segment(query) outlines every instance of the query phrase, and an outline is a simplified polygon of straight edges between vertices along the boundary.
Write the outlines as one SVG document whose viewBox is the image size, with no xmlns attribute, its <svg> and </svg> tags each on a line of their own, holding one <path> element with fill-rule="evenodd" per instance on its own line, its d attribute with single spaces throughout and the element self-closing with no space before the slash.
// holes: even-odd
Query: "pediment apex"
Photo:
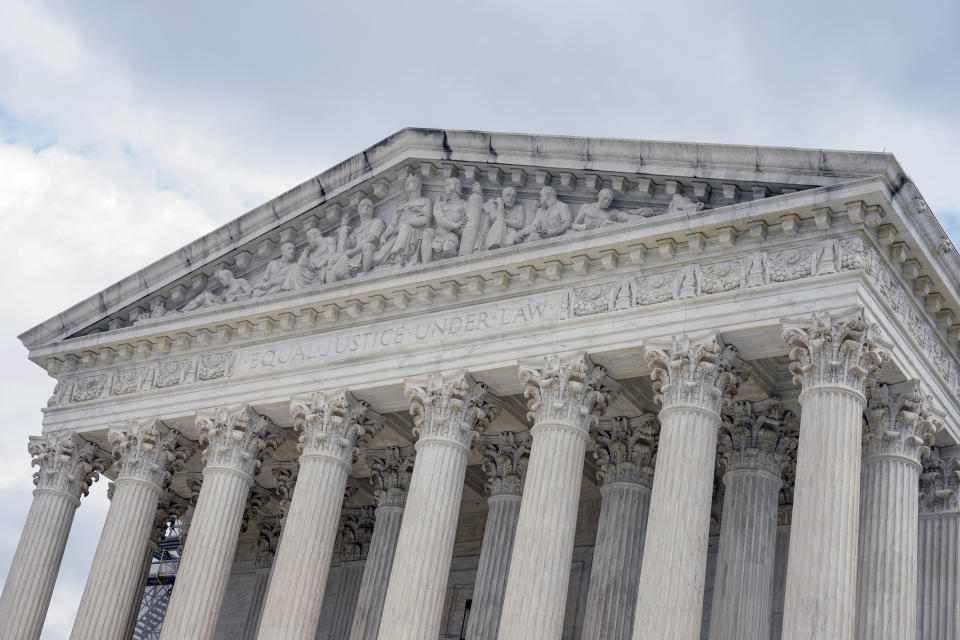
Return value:
<svg viewBox="0 0 960 640">
<path fill-rule="evenodd" d="M 370 202 L 376 210 L 370 236 L 390 233 L 397 245 L 396 210 L 411 179 L 419 180 L 432 207 L 451 178 L 458 180 L 462 210 L 476 188 L 487 216 L 503 189 L 512 187 L 524 204 L 524 222 L 528 227 L 538 205 L 536 198 L 542 187 L 550 187 L 573 216 L 605 188 L 613 194 L 615 210 L 623 214 L 656 215 L 676 207 L 712 208 L 880 175 L 895 193 L 907 179 L 891 154 L 497 133 L 406 128 L 248 212 L 22 334 L 20 339 L 30 350 L 92 331 L 106 331 L 170 312 L 216 306 L 231 286 L 233 299 L 247 298 L 262 281 L 267 269 L 283 255 L 285 243 L 294 243 L 297 262 L 314 236 L 323 235 L 331 247 L 348 252 L 339 267 L 342 278 L 370 268 L 372 262 L 397 261 L 399 250 L 385 256 L 356 248 L 360 202 Z M 462 254 L 447 231 L 433 230 L 434 254 L 445 258 Z M 418 260 L 409 252 L 398 261 Z M 537 240 L 544 234 L 528 233 L 528 240 Z M 304 281 L 295 286 L 314 286 Z"/>
</svg>

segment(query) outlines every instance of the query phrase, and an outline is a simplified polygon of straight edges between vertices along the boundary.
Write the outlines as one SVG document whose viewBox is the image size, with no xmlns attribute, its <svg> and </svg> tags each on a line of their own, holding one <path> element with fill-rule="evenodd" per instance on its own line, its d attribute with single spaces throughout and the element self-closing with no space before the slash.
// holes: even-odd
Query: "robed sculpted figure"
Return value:
<svg viewBox="0 0 960 640">
<path fill-rule="evenodd" d="M 433 256 L 444 258 L 456 256 L 459 251 L 461 234 L 468 222 L 467 207 L 467 201 L 462 198 L 461 193 L 462 186 L 459 178 L 453 177 L 445 180 L 445 191 L 438 199 L 433 208 L 433 215 L 435 226 L 424 231 L 424 262 L 429 262 Z"/>
<path fill-rule="evenodd" d="M 430 248 L 423 243 L 424 231 L 431 222 L 432 210 L 432 200 L 421 195 L 422 183 L 416 175 L 409 175 L 405 181 L 406 200 L 397 205 L 393 222 L 387 226 L 382 236 L 381 245 L 374 257 L 374 264 L 397 263 L 403 265 L 415 264 L 421 261 L 429 262 Z"/>
<path fill-rule="evenodd" d="M 556 190 L 548 185 L 541 188 L 539 202 L 533 220 L 520 231 L 519 240 L 537 240 L 554 237 L 561 235 L 570 229 L 573 219 L 570 208 L 567 204 L 558 200 Z"/>
<path fill-rule="evenodd" d="M 484 206 L 491 221 L 484 239 L 484 249 L 494 249 L 514 245 L 517 241 L 518 234 L 525 224 L 526 212 L 524 206 L 517 202 L 517 193 L 515 187 L 509 186 L 503 189 L 501 196 L 487 202 Z"/>
<path fill-rule="evenodd" d="M 311 228 L 306 232 L 307 244 L 300 256 L 295 267 L 290 269 L 281 289 L 293 291 L 313 288 L 326 282 L 326 271 L 337 250 L 335 239 L 324 237 L 319 229 Z"/>
</svg>

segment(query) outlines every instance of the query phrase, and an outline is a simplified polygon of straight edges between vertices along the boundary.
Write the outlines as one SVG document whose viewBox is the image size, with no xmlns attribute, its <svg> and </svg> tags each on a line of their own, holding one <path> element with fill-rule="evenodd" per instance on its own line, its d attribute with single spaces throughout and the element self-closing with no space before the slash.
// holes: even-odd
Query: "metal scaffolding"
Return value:
<svg viewBox="0 0 960 640">
<path fill-rule="evenodd" d="M 143 597 L 141 602 L 133 635 L 133 640 L 159 640 L 162 625 L 174 584 L 182 553 L 182 546 L 186 531 L 185 524 L 178 521 L 168 529 L 165 535 L 158 543 L 158 547 L 152 558 Z"/>
</svg>

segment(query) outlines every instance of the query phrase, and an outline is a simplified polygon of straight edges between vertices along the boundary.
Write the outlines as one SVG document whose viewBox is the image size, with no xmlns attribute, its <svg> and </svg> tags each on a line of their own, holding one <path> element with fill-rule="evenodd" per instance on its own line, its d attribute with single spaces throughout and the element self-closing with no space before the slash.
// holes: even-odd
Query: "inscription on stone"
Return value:
<svg viewBox="0 0 960 640">
<path fill-rule="evenodd" d="M 501 333 L 557 321 L 560 307 L 559 295 L 547 298 L 512 301 L 463 309 L 426 318 L 420 317 L 398 322 L 377 324 L 264 346 L 240 349 L 238 360 L 238 375 L 264 370 L 302 366 L 308 362 L 352 359 L 371 354 L 434 343 L 441 343 L 488 333 Z"/>
</svg>

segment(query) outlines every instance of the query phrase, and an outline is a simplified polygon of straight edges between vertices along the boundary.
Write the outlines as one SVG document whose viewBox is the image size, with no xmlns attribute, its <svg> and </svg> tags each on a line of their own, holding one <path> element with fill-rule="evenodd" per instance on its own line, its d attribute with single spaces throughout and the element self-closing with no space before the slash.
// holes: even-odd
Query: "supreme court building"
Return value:
<svg viewBox="0 0 960 640">
<path fill-rule="evenodd" d="M 405 129 L 36 326 L 19 337 L 56 383 L 28 449 L 36 467 L 34 500 L 0 600 L 0 640 L 38 639 L 75 511 L 98 473 L 112 480 L 111 502 L 71 636 L 75 640 L 437 640 L 775 640 L 960 639 L 960 319 L 960 257 L 912 181 L 891 154 Z M 175 529 L 184 543 L 170 597 L 157 611 L 142 604 L 151 559 Z"/>
</svg>

